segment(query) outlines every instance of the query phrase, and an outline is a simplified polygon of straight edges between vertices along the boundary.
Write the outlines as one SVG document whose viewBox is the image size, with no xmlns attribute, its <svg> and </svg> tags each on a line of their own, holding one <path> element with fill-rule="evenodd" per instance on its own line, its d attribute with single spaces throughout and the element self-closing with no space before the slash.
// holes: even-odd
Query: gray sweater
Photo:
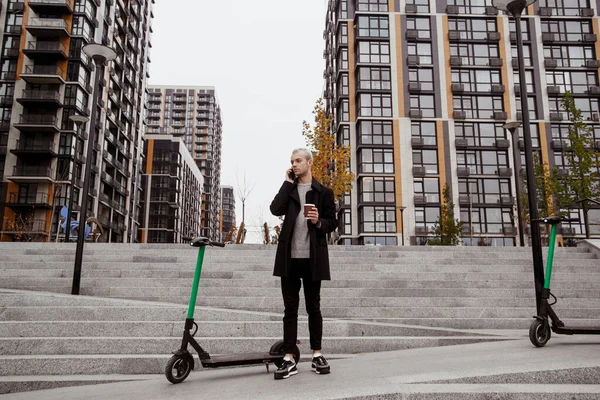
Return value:
<svg viewBox="0 0 600 400">
<path fill-rule="evenodd" d="M 297 217 L 292 237 L 291 250 L 291 258 L 310 258 L 310 243 L 308 225 L 309 221 L 304 218 L 304 206 L 306 202 L 306 194 L 311 188 L 311 184 L 297 184 L 297 188 L 301 205 L 301 210 Z"/>
</svg>

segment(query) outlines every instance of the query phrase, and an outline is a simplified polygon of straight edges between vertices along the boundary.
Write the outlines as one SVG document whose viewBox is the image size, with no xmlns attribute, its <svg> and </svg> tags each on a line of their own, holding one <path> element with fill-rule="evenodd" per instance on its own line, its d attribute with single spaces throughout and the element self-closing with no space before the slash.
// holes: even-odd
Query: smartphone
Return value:
<svg viewBox="0 0 600 400">
<path fill-rule="evenodd" d="M 293 170 L 289 170 L 288 175 L 291 180 L 293 180 L 297 177 L 296 176 Z"/>
</svg>

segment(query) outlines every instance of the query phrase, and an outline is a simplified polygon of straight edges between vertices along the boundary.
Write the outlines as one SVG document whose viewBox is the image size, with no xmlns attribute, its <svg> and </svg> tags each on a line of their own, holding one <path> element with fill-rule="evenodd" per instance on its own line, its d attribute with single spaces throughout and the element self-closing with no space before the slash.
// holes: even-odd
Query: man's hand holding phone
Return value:
<svg viewBox="0 0 600 400">
<path fill-rule="evenodd" d="M 295 178 L 296 177 L 294 172 L 292 168 L 290 168 L 286 170 L 286 179 L 284 179 L 292 184 Z"/>
</svg>

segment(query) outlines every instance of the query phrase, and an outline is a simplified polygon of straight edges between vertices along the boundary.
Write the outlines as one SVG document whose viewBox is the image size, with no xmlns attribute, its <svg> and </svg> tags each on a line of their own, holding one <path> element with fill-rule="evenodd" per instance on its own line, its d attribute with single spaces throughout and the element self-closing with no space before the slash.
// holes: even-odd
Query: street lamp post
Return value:
<svg viewBox="0 0 600 400">
<path fill-rule="evenodd" d="M 87 153 L 84 176 L 78 236 L 74 267 L 72 291 L 72 295 L 78 295 L 80 288 L 81 271 L 85 233 L 87 210 L 91 171 L 92 151 L 96 136 L 96 119 L 98 99 L 98 91 L 100 79 L 103 78 L 104 68 L 107 62 L 116 58 L 116 52 L 110 47 L 98 44 L 90 44 L 83 47 L 82 51 L 94 61 L 95 69 L 95 75 L 93 89 L 93 97 L 88 140 Z"/>
<path fill-rule="evenodd" d="M 533 157 L 530 125 L 524 60 L 521 24 L 521 14 L 526 8 L 537 0 L 492 0 L 493 6 L 500 10 L 505 11 L 515 19 L 516 40 L 518 60 L 518 68 L 520 88 L 521 105 L 521 109 L 523 117 L 523 132 L 525 149 L 525 161 L 529 210 L 534 275 L 536 295 L 536 303 L 538 314 L 540 310 L 541 294 L 544 280 L 542 248 L 539 226 L 537 222 L 530 222 L 539 219 L 535 187 Z"/>
<path fill-rule="evenodd" d="M 71 178 L 69 198 L 66 223 L 65 242 L 69 242 L 70 238 L 70 226 L 72 217 L 73 209 L 74 190 L 75 178 L 75 161 L 73 164 L 73 169 L 71 174 Z M 81 128 L 83 124 L 88 122 L 89 118 L 85 116 L 73 115 L 69 119 L 75 123 L 77 133 L 80 137 L 81 133 Z M 72 148 L 76 151 L 76 147 L 77 139 L 72 140 Z M 73 156 L 75 157 L 75 153 Z"/>
<path fill-rule="evenodd" d="M 408 207 L 404 206 L 399 206 L 397 207 L 400 212 L 401 220 L 401 230 L 402 234 L 401 241 L 403 247 L 405 245 L 404 232 L 404 226 L 403 215 L 403 211 Z"/>
<path fill-rule="evenodd" d="M 515 134 L 517 129 L 521 126 L 521 122 L 516 121 L 505 123 L 502 127 L 510 132 L 511 136 L 513 151 L 513 158 L 514 162 L 515 174 L 517 186 L 517 194 L 516 198 L 519 228 L 519 238 L 520 246 L 524 248 L 524 237 L 523 228 L 522 213 L 522 209 L 518 194 L 519 194 L 522 187 L 522 182 L 520 174 L 517 174 L 516 169 L 517 161 L 520 155 L 519 150 L 516 144 L 518 142 L 518 138 Z"/>
</svg>

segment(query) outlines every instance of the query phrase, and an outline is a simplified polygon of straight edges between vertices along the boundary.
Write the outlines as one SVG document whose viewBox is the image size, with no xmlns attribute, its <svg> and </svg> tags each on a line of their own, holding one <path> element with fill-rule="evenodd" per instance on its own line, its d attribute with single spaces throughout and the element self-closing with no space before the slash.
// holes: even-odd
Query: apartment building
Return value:
<svg viewBox="0 0 600 400">
<path fill-rule="evenodd" d="M 114 242 L 132 242 L 137 237 L 143 144 L 143 100 L 148 74 L 154 0 L 33 0 L 27 1 L 5 0 L 0 11 L 0 33 L 2 39 L 0 78 L 0 229 L 2 240 L 16 240 L 16 231 L 28 230 L 42 240 L 54 239 L 58 231 L 58 209 L 68 203 L 69 186 L 74 182 L 74 210 L 79 212 L 84 163 L 93 163 L 87 214 L 97 218 L 103 228 L 99 241 Z M 81 50 L 89 43 L 100 43 L 113 47 L 118 58 L 99 71 L 93 68 L 93 63 Z M 94 95 L 98 96 L 96 131 L 90 133 L 88 123 L 79 132 L 69 117 L 73 115 L 90 116 Z M 102 74 L 98 93 L 92 93 L 95 73 Z M 93 159 L 85 160 L 87 145 L 93 146 Z"/>
<path fill-rule="evenodd" d="M 146 134 L 170 135 L 181 138 L 198 166 L 204 179 L 202 198 L 201 234 L 214 240 L 219 240 L 220 234 L 220 219 L 221 191 L 220 187 L 222 127 L 221 112 L 216 92 L 214 87 L 194 86 L 161 86 L 151 85 L 147 101 L 148 112 Z"/>
<path fill-rule="evenodd" d="M 199 236 L 201 231 L 201 206 L 203 182 L 203 176 L 181 138 L 167 135 L 147 134 L 145 138 L 145 157 L 144 174 L 142 183 L 143 191 L 141 202 L 143 213 L 142 226 L 139 232 L 139 243 L 183 243 L 188 241 L 183 238 Z"/>
<path fill-rule="evenodd" d="M 221 240 L 223 240 L 227 235 L 231 227 L 236 225 L 235 202 L 234 188 L 231 186 L 224 185 L 220 187 L 222 188 L 221 198 Z"/>
<path fill-rule="evenodd" d="M 520 227 L 517 208 L 521 172 L 525 165 L 522 128 L 514 138 L 502 126 L 506 121 L 522 120 L 521 95 L 527 95 L 534 150 L 542 161 L 568 174 L 564 156 L 568 131 L 567 115 L 561 107 L 561 97 L 569 90 L 600 145 L 600 88 L 598 80 L 600 49 L 598 39 L 599 3 L 585 0 L 539 0 L 527 9 L 522 21 L 527 93 L 520 93 L 514 20 L 496 10 L 490 0 L 394 0 L 330 0 L 324 33 L 325 82 L 324 97 L 334 122 L 338 142 L 352 146 L 351 170 L 357 175 L 357 184 L 341 203 L 341 244 L 424 244 L 432 235 L 432 229 L 440 214 L 443 188 L 448 185 L 458 218 L 463 222 L 462 245 L 517 246 Z M 564 224 L 564 237 L 578 237 L 585 232 L 581 210 L 573 209 L 570 214 L 581 218 L 582 223 Z M 593 231 L 600 235 L 600 209 L 589 213 Z"/>
</svg>

